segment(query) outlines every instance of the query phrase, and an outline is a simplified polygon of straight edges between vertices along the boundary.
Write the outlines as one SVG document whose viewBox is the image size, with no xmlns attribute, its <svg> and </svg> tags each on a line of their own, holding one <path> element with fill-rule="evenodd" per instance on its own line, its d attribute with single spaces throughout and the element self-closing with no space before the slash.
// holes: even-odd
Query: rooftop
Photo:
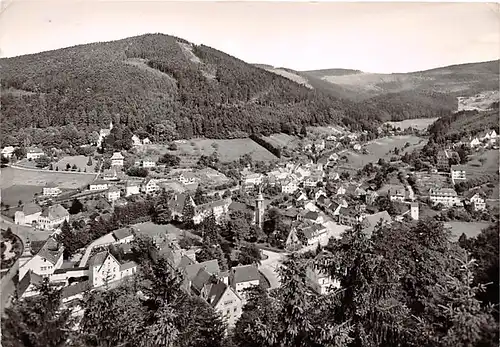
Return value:
<svg viewBox="0 0 500 347">
<path fill-rule="evenodd" d="M 237 266 L 232 268 L 233 280 L 234 283 L 239 283 L 251 281 L 260 280 L 260 275 L 258 270 L 255 266 L 251 265 L 245 265 L 241 266 Z"/>
<path fill-rule="evenodd" d="M 46 217 L 51 220 L 57 220 L 69 216 L 69 214 L 67 210 L 61 205 L 59 204 L 55 204 L 57 205 L 49 206 L 50 207 L 44 209 L 41 215 L 41 216 Z"/>
<path fill-rule="evenodd" d="M 37 255 L 45 259 L 54 265 L 55 265 L 62 255 L 64 250 L 64 249 L 63 245 L 58 242 L 51 236 L 47 240 L 40 250 L 38 251 Z"/>
</svg>

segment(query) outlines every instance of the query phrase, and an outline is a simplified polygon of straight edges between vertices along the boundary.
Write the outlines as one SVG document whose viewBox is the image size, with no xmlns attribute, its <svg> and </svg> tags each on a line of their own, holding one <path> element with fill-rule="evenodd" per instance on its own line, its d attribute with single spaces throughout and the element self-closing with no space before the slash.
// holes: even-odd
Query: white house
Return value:
<svg viewBox="0 0 500 347">
<path fill-rule="evenodd" d="M 326 273 L 317 269 L 307 268 L 306 272 L 306 276 L 312 288 L 319 294 L 323 295 L 328 294 L 334 290 L 340 288 L 340 283 L 338 280 L 334 279 Z"/>
<path fill-rule="evenodd" d="M 147 158 L 142 159 L 141 163 L 141 167 L 146 168 L 154 168 L 156 166 L 156 162 L 151 158 L 147 157 Z"/>
<path fill-rule="evenodd" d="M 99 137 L 96 143 L 97 147 L 101 147 L 102 143 L 106 137 L 110 135 L 112 128 L 113 130 L 113 125 L 111 121 L 108 129 L 100 129 Z"/>
<path fill-rule="evenodd" d="M 484 195 L 480 193 L 471 193 L 467 199 L 466 198 L 466 203 L 470 205 L 471 205 L 475 212 L 476 211 L 481 211 L 486 209 L 486 204 Z"/>
<path fill-rule="evenodd" d="M 469 142 L 469 146 L 473 148 L 479 146 L 481 144 L 480 140 L 476 137 L 474 138 Z"/>
<path fill-rule="evenodd" d="M 121 228 L 112 232 L 113 235 L 115 239 L 115 244 L 120 244 L 129 243 L 133 241 L 134 239 L 134 234 L 132 233 L 130 228 Z"/>
<path fill-rule="evenodd" d="M 362 147 L 359 143 L 355 144 L 354 143 L 353 149 L 356 151 L 361 151 Z"/>
<path fill-rule="evenodd" d="M 45 208 L 40 215 L 37 220 L 36 227 L 45 230 L 52 230 L 56 228 L 64 222 L 65 220 L 69 222 L 69 214 L 67 210 L 60 204 L 56 204 Z"/>
<path fill-rule="evenodd" d="M 133 146 L 138 146 L 142 145 L 142 141 L 140 139 L 137 135 L 133 135 L 132 138 Z"/>
<path fill-rule="evenodd" d="M 451 188 L 436 188 L 438 189 L 431 188 L 429 191 L 429 197 L 431 201 L 435 204 L 441 203 L 445 206 L 450 207 L 455 206 L 460 204 L 460 200 L 455 190 Z"/>
<path fill-rule="evenodd" d="M 316 141 L 314 144 L 316 151 L 322 151 L 324 150 L 326 145 L 325 144 L 325 140 L 323 139 Z"/>
<path fill-rule="evenodd" d="M 185 185 L 193 184 L 196 183 L 197 179 L 196 175 L 194 173 L 190 172 L 182 172 L 178 177 L 178 181 Z"/>
<path fill-rule="evenodd" d="M 25 274 L 23 278 L 19 282 L 17 288 L 17 298 L 24 298 L 34 296 L 39 294 L 39 292 L 36 287 L 36 286 L 41 284 L 43 280 L 43 277 L 35 273 L 30 270 L 28 270 Z"/>
<path fill-rule="evenodd" d="M 12 157 L 14 150 L 15 150 L 13 146 L 7 146 L 2 149 L 1 154 L 3 156 L 10 159 Z"/>
<path fill-rule="evenodd" d="M 465 181 L 466 179 L 466 166 L 464 165 L 453 165 L 450 167 L 451 177 L 452 183 L 454 184 L 457 182 Z"/>
<path fill-rule="evenodd" d="M 107 190 L 109 183 L 103 180 L 97 180 L 89 184 L 89 189 L 92 191 Z"/>
<path fill-rule="evenodd" d="M 116 168 L 116 166 L 112 167 L 110 169 L 104 170 L 103 175 L 102 175 L 104 180 L 108 181 L 113 180 L 118 180 L 118 174 Z"/>
<path fill-rule="evenodd" d="M 244 290 L 253 286 L 258 286 L 260 283 L 260 274 L 256 266 L 252 265 L 243 265 L 231 268 L 230 281 L 231 286 L 242 299 L 245 300 L 247 296 Z"/>
<path fill-rule="evenodd" d="M 40 148 L 36 147 L 29 147 L 27 151 L 27 158 L 33 160 L 37 159 L 45 155 L 45 153 Z"/>
<path fill-rule="evenodd" d="M 133 181 L 127 181 L 126 184 L 125 189 L 126 191 L 125 196 L 128 197 L 128 196 L 140 194 L 140 188 L 138 183 Z"/>
<path fill-rule="evenodd" d="M 103 285 L 113 283 L 136 273 L 137 269 L 137 264 L 132 261 L 121 265 L 112 254 L 107 251 L 103 251 L 94 255 L 89 262 L 89 278 L 91 286 L 95 288 Z"/>
<path fill-rule="evenodd" d="M 242 185 L 257 185 L 261 184 L 264 176 L 261 174 L 257 173 L 253 173 L 246 170 L 247 171 L 242 172 L 242 176 L 241 181 L 242 181 Z"/>
<path fill-rule="evenodd" d="M 159 190 L 160 188 L 158 185 L 156 180 L 151 178 L 146 178 L 141 187 L 141 191 L 144 193 L 149 194 L 151 194 Z"/>
<path fill-rule="evenodd" d="M 46 196 L 50 196 L 54 197 L 59 195 L 60 193 L 61 195 L 61 190 L 54 182 L 48 184 L 44 187 L 43 188 L 43 195 Z"/>
<path fill-rule="evenodd" d="M 48 276 L 61 267 L 63 262 L 63 258 L 64 246 L 60 243 L 56 241 L 53 237 L 49 237 L 35 256 L 19 267 L 19 278 L 23 278 L 28 271 L 31 271 L 41 276 Z"/>
<path fill-rule="evenodd" d="M 38 220 L 38 218 L 42 212 L 42 208 L 38 205 L 34 203 L 27 203 L 23 205 L 23 209 L 20 211 L 16 211 L 15 214 L 14 218 L 15 224 L 24 225 L 31 225 Z"/>
<path fill-rule="evenodd" d="M 119 152 L 114 152 L 111 158 L 111 165 L 114 166 L 123 166 L 124 156 Z"/>
<path fill-rule="evenodd" d="M 282 193 L 292 194 L 298 189 L 298 185 L 297 184 L 294 180 L 290 179 L 286 180 L 285 180 L 281 186 L 281 189 Z"/>
<path fill-rule="evenodd" d="M 213 214 L 216 220 L 219 221 L 227 214 L 229 210 L 229 206 L 232 202 L 231 198 L 226 198 L 228 199 L 224 199 L 207 203 L 201 205 L 195 206 L 195 213 L 193 219 L 194 224 L 198 224 L 202 222 L 205 218 L 212 214 Z"/>
<path fill-rule="evenodd" d="M 119 199 L 121 195 L 120 188 L 119 190 L 116 186 L 112 186 L 108 189 L 107 194 L 107 199 L 109 202 L 113 202 Z"/>
<path fill-rule="evenodd" d="M 405 200 L 406 194 L 405 188 L 402 186 L 396 185 L 392 185 L 394 186 L 390 186 L 387 193 L 391 201 L 398 201 L 402 202 Z"/>
</svg>

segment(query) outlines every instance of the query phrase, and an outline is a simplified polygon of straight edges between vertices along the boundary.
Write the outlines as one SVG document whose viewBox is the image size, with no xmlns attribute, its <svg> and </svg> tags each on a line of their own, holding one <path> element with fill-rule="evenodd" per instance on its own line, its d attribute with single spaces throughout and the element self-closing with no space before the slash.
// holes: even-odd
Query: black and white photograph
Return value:
<svg viewBox="0 0 500 347">
<path fill-rule="evenodd" d="M 0 347 L 499 347 L 499 335 L 500 4 L 475 2 L 415 2 L 84 0 L 0 0 L 0 152 L 1 306 Z"/>
</svg>

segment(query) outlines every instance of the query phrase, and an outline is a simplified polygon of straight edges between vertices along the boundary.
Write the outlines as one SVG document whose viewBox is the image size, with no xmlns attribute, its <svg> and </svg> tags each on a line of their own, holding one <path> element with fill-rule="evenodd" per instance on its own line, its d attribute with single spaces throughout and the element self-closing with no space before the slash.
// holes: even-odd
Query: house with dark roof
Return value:
<svg viewBox="0 0 500 347">
<path fill-rule="evenodd" d="M 216 279 L 213 277 L 205 283 L 200 297 L 206 300 L 209 305 L 213 307 L 215 311 L 219 313 L 230 328 L 234 327 L 237 321 L 242 314 L 243 300 L 236 292 L 233 287 L 229 286 L 220 279 Z"/>
<path fill-rule="evenodd" d="M 37 147 L 29 147 L 27 150 L 27 159 L 30 160 L 35 160 L 45 155 L 44 151 L 41 149 Z"/>
<path fill-rule="evenodd" d="M 230 277 L 229 279 L 231 286 L 241 298 L 245 299 L 246 297 L 245 289 L 254 286 L 258 286 L 260 283 L 260 274 L 256 266 L 252 265 L 243 265 L 241 266 L 237 266 L 232 268 L 230 273 Z"/>
<path fill-rule="evenodd" d="M 150 178 L 146 178 L 142 184 L 141 186 L 141 190 L 143 193 L 150 194 L 157 192 L 160 188 L 156 179 Z"/>
<path fill-rule="evenodd" d="M 93 288 L 102 286 L 108 283 L 108 284 L 119 281 L 136 273 L 137 269 L 137 264 L 132 261 L 122 264 L 110 253 L 107 251 L 103 251 L 96 254 L 90 259 L 88 264 L 89 268 L 89 278 L 90 284 Z"/>
<path fill-rule="evenodd" d="M 23 278 L 26 273 L 31 270 L 33 272 L 41 276 L 48 276 L 54 273 L 54 271 L 62 266 L 63 258 L 64 246 L 51 236 L 45 242 L 35 255 L 20 267 L 19 272 L 19 278 Z"/>
<path fill-rule="evenodd" d="M 89 190 L 92 191 L 99 191 L 108 189 L 110 183 L 104 180 L 97 180 L 89 184 Z"/>
<path fill-rule="evenodd" d="M 134 240 L 134 236 L 131 228 L 125 227 L 126 228 L 121 228 L 113 231 L 112 233 L 116 241 L 115 244 L 129 243 L 133 241 Z"/>
<path fill-rule="evenodd" d="M 61 204 L 57 204 L 44 208 L 44 209 L 38 218 L 36 226 L 41 229 L 46 230 L 53 230 L 59 226 L 65 221 L 69 222 L 69 213 Z"/>
<path fill-rule="evenodd" d="M 481 211 L 486 209 L 486 196 L 483 192 L 475 191 L 471 191 L 466 194 L 465 201 L 464 201 L 466 205 L 470 205 L 474 211 Z"/>
<path fill-rule="evenodd" d="M 63 287 L 61 294 L 61 297 L 63 304 L 67 304 L 72 301 L 74 300 L 83 299 L 83 296 L 85 292 L 91 289 L 92 289 L 92 287 L 89 281 L 81 281 L 83 282 L 78 282 L 72 285 L 67 286 Z"/>
<path fill-rule="evenodd" d="M 24 298 L 32 296 L 38 295 L 39 293 L 36 287 L 42 283 L 43 277 L 37 274 L 30 270 L 28 270 L 19 282 L 17 288 L 17 298 Z"/>
<path fill-rule="evenodd" d="M 406 192 L 404 187 L 400 185 L 390 185 L 387 191 L 387 195 L 388 195 L 390 200 L 393 201 L 398 201 L 402 202 L 405 201 L 406 196 Z"/>
<path fill-rule="evenodd" d="M 124 156 L 119 152 L 114 152 L 111 158 L 111 166 L 123 166 Z"/>
<path fill-rule="evenodd" d="M 200 269 L 203 269 L 207 272 L 212 275 L 218 275 L 220 272 L 218 261 L 215 259 L 207 261 L 200 263 L 194 262 L 192 263 L 186 259 L 184 264 L 180 263 L 178 269 L 183 273 L 185 281 L 183 285 L 185 289 L 191 288 L 191 283 L 198 273 Z"/>
<path fill-rule="evenodd" d="M 16 211 L 14 218 L 15 224 L 24 225 L 31 225 L 35 222 L 37 222 L 38 218 L 42 213 L 42 209 L 39 205 L 30 202 L 23 205 L 22 211 Z"/>
<path fill-rule="evenodd" d="M 304 220 L 319 224 L 323 222 L 323 218 L 320 214 L 319 212 L 312 211 L 308 211 L 302 216 L 303 220 Z"/>
<path fill-rule="evenodd" d="M 121 193 L 120 189 L 115 186 L 111 186 L 108 190 L 106 194 L 107 196 L 107 200 L 112 203 L 112 202 L 116 201 L 120 198 L 121 194 Z"/>
</svg>

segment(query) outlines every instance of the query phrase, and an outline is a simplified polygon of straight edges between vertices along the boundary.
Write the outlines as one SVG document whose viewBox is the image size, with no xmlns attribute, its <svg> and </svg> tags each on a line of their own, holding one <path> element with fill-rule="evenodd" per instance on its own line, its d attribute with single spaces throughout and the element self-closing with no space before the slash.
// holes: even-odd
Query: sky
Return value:
<svg viewBox="0 0 500 347">
<path fill-rule="evenodd" d="M 108 41 L 148 33 L 164 33 L 181 37 L 196 44 L 203 44 L 213 47 L 250 63 L 258 63 L 300 70 L 311 70 L 329 68 L 346 68 L 382 73 L 419 71 L 436 67 L 462 63 L 494 60 L 500 58 L 500 8 L 498 4 L 489 3 L 411 3 L 253 2 L 134 1 L 58 0 L 5 0 L 1 2 L 0 25 L 0 57 L 9 57 L 99 41 Z"/>
</svg>

